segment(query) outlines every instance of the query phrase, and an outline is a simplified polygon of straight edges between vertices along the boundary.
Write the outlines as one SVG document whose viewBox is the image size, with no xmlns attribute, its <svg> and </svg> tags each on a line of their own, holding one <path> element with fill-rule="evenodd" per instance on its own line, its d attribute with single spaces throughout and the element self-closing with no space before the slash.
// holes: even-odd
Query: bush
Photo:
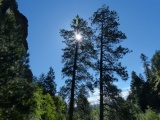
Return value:
<svg viewBox="0 0 160 120">
<path fill-rule="evenodd" d="M 149 107 L 148 108 L 145 112 L 145 113 L 140 114 L 137 116 L 137 120 L 160 120 L 160 114 L 158 114 L 153 110 Z"/>
</svg>

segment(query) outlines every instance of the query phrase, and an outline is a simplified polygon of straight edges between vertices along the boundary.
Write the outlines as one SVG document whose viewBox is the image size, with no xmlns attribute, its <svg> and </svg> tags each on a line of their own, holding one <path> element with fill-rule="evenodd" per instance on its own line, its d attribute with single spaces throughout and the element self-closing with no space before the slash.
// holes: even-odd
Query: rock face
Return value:
<svg viewBox="0 0 160 120">
<path fill-rule="evenodd" d="M 28 44 L 26 39 L 28 34 L 28 21 L 26 17 L 18 11 L 18 6 L 15 0 L 2 0 L 2 4 L 0 6 L 0 20 L 2 19 L 4 14 L 6 13 L 10 14 L 8 13 L 13 12 L 15 16 L 17 24 L 18 25 L 20 25 L 22 29 L 23 37 L 24 41 L 23 39 L 23 43 L 26 49 L 27 52 L 28 48 Z"/>
<path fill-rule="evenodd" d="M 27 53 L 28 47 L 27 39 L 28 31 L 28 21 L 26 17 L 22 14 L 19 12 L 18 7 L 16 0 L 0 0 L 2 2 L 0 5 L 0 22 L 2 22 L 2 24 L 5 20 L 6 26 L 11 26 L 11 28 L 14 28 L 14 25 L 17 27 L 18 32 L 15 32 L 14 29 L 10 29 L 10 27 L 5 27 L 1 29 L 0 33 L 4 33 L 2 32 L 6 30 L 6 34 L 4 34 L 5 37 L 7 37 L 3 39 L 4 41 L 0 43 L 3 45 L 3 42 L 6 41 L 6 43 L 4 46 L 9 50 L 6 52 L 4 52 L 3 57 L 1 53 L 0 56 L 0 58 L 6 58 L 7 60 L 9 59 L 8 55 L 9 56 L 16 59 L 12 59 L 9 61 L 4 60 L 0 59 L 0 63 L 2 62 L 4 65 L 4 69 L 6 70 L 2 70 L 2 66 L 1 67 L 0 72 L 2 71 L 5 73 L 2 75 L 7 76 L 6 73 L 7 70 L 10 70 L 11 64 L 15 67 L 17 66 L 17 72 L 15 76 L 17 76 L 17 73 L 25 78 L 30 82 L 32 81 L 32 76 L 33 76 L 32 72 L 29 68 L 29 54 Z M 7 43 L 7 38 L 10 39 L 9 33 L 12 32 L 14 37 L 14 32 L 16 33 L 15 38 L 16 39 L 10 40 L 15 44 L 11 44 L 15 46 L 9 47 L 7 45 L 11 43 Z M 15 24 L 10 24 L 10 18 L 9 20 L 4 19 L 6 18 L 6 15 L 10 15 L 14 16 L 14 21 L 11 20 L 11 22 L 15 22 L 13 23 Z M 1 38 L 3 35 L 0 35 L 0 40 Z M 14 71 L 15 73 L 15 70 L 11 70 L 12 72 Z M 17 58 L 15 56 L 17 55 L 18 56 Z M 7 64 L 4 64 L 5 62 Z M 9 65 L 7 66 L 5 66 L 5 65 Z M 17 64 L 19 65 L 14 65 Z M 19 43 L 21 44 L 18 44 Z M 13 54 L 10 54 L 11 53 Z"/>
</svg>

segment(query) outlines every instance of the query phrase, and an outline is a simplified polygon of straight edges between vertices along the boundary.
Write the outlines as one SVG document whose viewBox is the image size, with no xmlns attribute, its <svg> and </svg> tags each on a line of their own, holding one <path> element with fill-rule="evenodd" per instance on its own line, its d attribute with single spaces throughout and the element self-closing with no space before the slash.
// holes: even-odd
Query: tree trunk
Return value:
<svg viewBox="0 0 160 120">
<path fill-rule="evenodd" d="M 103 71 L 103 68 L 102 70 L 103 64 L 103 24 L 102 22 L 101 35 L 101 45 L 100 58 L 100 120 L 103 120 L 103 73 L 102 75 Z"/>
<path fill-rule="evenodd" d="M 70 103 L 69 114 L 69 120 L 72 120 L 73 118 L 74 102 L 74 91 L 75 85 L 76 71 L 77 58 L 78 46 L 78 42 L 76 42 L 76 47 L 74 60 L 73 73 L 72 80 L 71 93 Z"/>
</svg>

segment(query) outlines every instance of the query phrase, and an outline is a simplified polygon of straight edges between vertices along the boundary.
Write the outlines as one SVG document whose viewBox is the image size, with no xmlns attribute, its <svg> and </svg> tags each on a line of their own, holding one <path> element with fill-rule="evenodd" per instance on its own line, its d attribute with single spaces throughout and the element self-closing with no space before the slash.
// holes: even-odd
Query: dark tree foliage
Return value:
<svg viewBox="0 0 160 120">
<path fill-rule="evenodd" d="M 8 119 L 12 118 L 14 120 L 19 119 L 23 119 L 23 118 L 28 111 L 30 106 L 28 106 L 24 104 L 29 98 L 31 96 L 34 89 L 31 83 L 32 81 L 32 73 L 30 69 L 29 68 L 28 62 L 29 62 L 27 50 L 28 49 L 26 45 L 27 44 L 26 39 L 27 28 L 23 29 L 25 27 L 22 25 L 27 25 L 28 23 L 26 19 L 23 15 L 21 15 L 17 9 L 17 5 L 15 1 L 5 0 L 6 1 L 2 0 L 2 4 L 0 7 L 0 66 L 1 64 L 0 71 L 0 118 L 4 119 Z"/>
<path fill-rule="evenodd" d="M 135 104 L 137 104 L 143 111 L 146 107 L 146 100 L 145 100 L 146 98 L 144 94 L 144 90 L 145 82 L 142 78 L 140 75 L 140 77 L 136 75 L 136 74 L 133 70 L 132 75 L 132 77 L 130 87 L 131 91 L 128 97 L 128 100 Z"/>
<path fill-rule="evenodd" d="M 112 84 L 108 83 L 107 88 L 107 90 L 105 86 L 104 88 L 103 91 L 104 89 L 103 95 L 104 93 L 103 98 L 104 96 L 103 100 L 104 110 L 107 112 L 103 112 L 107 114 L 103 116 L 108 116 L 111 120 L 111 118 L 113 119 L 115 119 L 111 117 L 117 116 L 116 115 L 118 111 L 118 107 L 120 103 L 118 101 L 120 97 L 120 92 L 122 91 L 118 89 L 117 86 L 116 86 Z"/>
<path fill-rule="evenodd" d="M 129 48 L 123 48 L 120 44 L 126 37 L 124 33 L 118 30 L 119 22 L 118 23 L 119 18 L 116 12 L 108 9 L 110 8 L 104 5 L 100 8 L 94 13 L 92 18 L 91 19 L 94 26 L 95 31 L 96 29 L 95 37 L 97 48 L 97 50 L 99 54 L 99 58 L 96 65 L 97 65 L 96 69 L 98 72 L 100 76 L 100 81 L 99 79 L 100 85 L 100 119 L 103 120 L 103 96 L 104 96 L 103 92 L 103 88 L 108 89 L 110 89 L 108 85 L 113 85 L 113 82 L 118 80 L 115 75 L 119 75 L 123 80 L 127 80 L 128 76 L 127 72 L 125 67 L 122 67 L 121 62 L 119 62 L 119 59 L 123 58 L 124 55 L 130 52 L 128 49 Z M 110 96 L 111 93 L 107 95 Z"/>
<path fill-rule="evenodd" d="M 141 92 L 143 88 L 144 82 L 141 78 L 137 76 L 135 72 L 133 70 L 132 74 L 131 87 L 131 91 L 134 93 L 139 94 Z M 139 92 L 139 93 L 138 93 L 138 92 Z"/>
<path fill-rule="evenodd" d="M 151 106 L 151 107 L 155 108 L 157 102 L 154 101 L 156 100 L 155 97 L 153 89 L 153 79 L 152 72 L 150 68 L 151 64 L 150 65 L 150 61 L 149 61 L 147 56 L 143 54 L 142 53 L 140 57 L 143 65 L 144 71 L 144 72 L 146 79 L 145 81 L 143 90 L 141 98 L 142 96 L 144 100 L 142 104 L 140 105 L 142 110 L 145 111 L 146 108 L 147 110 L 147 106 Z"/>
<path fill-rule="evenodd" d="M 38 85 L 40 86 L 44 86 L 44 82 L 46 78 L 45 74 L 43 73 L 39 76 L 39 80 L 36 80 Z"/>
<path fill-rule="evenodd" d="M 156 51 L 151 60 L 151 64 L 152 78 L 152 85 L 151 83 L 153 92 L 153 98 L 152 96 L 153 101 L 152 102 L 154 103 L 152 103 L 154 107 L 151 108 L 154 108 L 158 111 L 160 111 L 160 50 Z"/>
<path fill-rule="evenodd" d="M 140 108 L 129 101 L 124 100 L 122 97 L 118 96 L 116 101 L 113 103 L 113 102 L 109 105 L 114 107 L 112 108 L 107 106 L 106 109 L 108 109 L 108 110 L 104 112 L 105 119 L 109 120 L 113 119 L 114 120 L 136 120 L 136 114 L 138 114 L 140 110 L 138 109 Z"/>
<path fill-rule="evenodd" d="M 40 83 L 36 77 L 33 78 L 31 70 L 29 68 L 29 54 L 27 53 L 28 45 L 26 40 L 28 32 L 27 30 L 28 22 L 25 16 L 24 16 L 17 10 L 18 8 L 17 4 L 15 0 L 0 0 L 0 120 L 29 120 L 34 119 L 56 120 L 54 119 L 61 120 L 65 120 L 65 116 L 66 106 L 65 102 L 60 99 L 59 97 L 55 96 L 56 90 L 56 85 L 54 81 L 55 78 L 53 69 L 51 68 L 47 75 L 42 75 Z"/>
<path fill-rule="evenodd" d="M 32 73 L 30 69 L 28 64 L 29 62 L 29 57 L 28 59 L 29 54 L 27 52 L 28 47 L 26 39 L 28 31 L 27 32 L 28 22 L 25 16 L 22 15 L 17 9 L 17 4 L 15 1 L 15 0 L 12 1 L 8 0 L 3 0 L 0 9 L 1 14 L 0 23 L 0 38 L 1 36 L 0 49 L 0 62 L 1 66 L 0 71 L 1 73 L 0 78 L 3 77 L 1 78 L 7 77 L 7 76 L 11 78 L 11 77 L 20 76 L 27 79 L 30 83 L 32 80 Z"/>
<path fill-rule="evenodd" d="M 91 109 L 90 104 L 87 98 L 88 96 L 88 92 L 86 90 L 84 85 L 82 85 L 80 89 L 77 97 L 75 101 L 77 102 L 75 103 L 76 105 L 74 118 L 78 120 L 90 120 L 91 116 Z"/>
<path fill-rule="evenodd" d="M 96 57 L 94 47 L 92 40 L 92 37 L 93 33 L 90 27 L 88 27 L 87 22 L 81 18 L 80 19 L 77 15 L 78 20 L 78 24 L 76 24 L 76 19 L 73 19 L 73 20 L 70 27 L 73 29 L 69 30 L 65 30 L 63 28 L 60 32 L 60 34 L 64 39 L 63 43 L 66 45 L 64 49 L 63 48 L 62 62 L 64 65 L 62 72 L 63 77 L 68 78 L 65 80 L 66 86 L 62 88 L 64 89 L 62 91 L 66 93 L 71 93 L 67 95 L 69 96 L 67 97 L 71 96 L 70 101 L 70 120 L 73 118 L 71 118 L 73 115 L 73 109 L 75 94 L 75 90 L 78 91 L 81 84 L 85 84 L 89 90 L 93 91 L 92 82 L 93 84 L 93 78 L 88 71 L 88 70 L 92 65 L 92 59 Z M 82 38 L 80 41 L 76 40 L 75 36 L 77 33 L 81 34 Z"/>
<path fill-rule="evenodd" d="M 16 0 L 2 0 L 2 5 L 0 7 L 0 20 L 4 18 L 4 16 L 3 16 L 6 12 L 8 13 L 13 12 L 16 20 L 16 22 L 21 28 L 21 34 L 22 32 L 23 36 L 21 36 L 23 40 L 22 41 L 23 44 L 27 51 L 28 49 L 28 44 L 26 40 L 28 33 L 28 21 L 26 17 L 21 13 L 19 12 L 18 7 Z"/>
<path fill-rule="evenodd" d="M 34 83 L 38 86 L 36 87 L 40 87 L 44 88 L 44 92 L 45 94 L 48 93 L 52 96 L 55 96 L 56 92 L 56 88 L 57 84 L 55 82 L 55 73 L 52 67 L 51 68 L 50 66 L 49 71 L 46 76 L 43 72 L 39 77 L 39 78 L 34 77 Z"/>
<path fill-rule="evenodd" d="M 148 59 L 148 57 L 143 54 L 141 54 L 141 59 L 143 64 L 145 76 L 146 80 L 145 81 L 141 74 L 141 76 L 137 76 L 135 72 L 132 72 L 131 89 L 131 91 L 127 99 L 129 101 L 136 105 L 138 105 L 143 112 L 144 112 L 148 109 L 148 105 L 149 106 L 158 112 L 159 110 L 160 112 L 160 104 L 159 87 L 159 66 L 160 56 L 159 51 L 156 51 L 151 60 L 150 62 Z"/>
<path fill-rule="evenodd" d="M 26 104 L 32 95 L 32 94 L 34 90 L 34 86 L 33 86 L 26 81 L 28 80 L 21 78 L 15 78 L 10 80 L 4 85 L 6 86 L 1 86 L 0 93 L 1 91 L 0 102 L 0 118 L 2 118 L 2 120 L 8 119 L 12 118 L 13 120 L 24 119 L 22 118 L 26 117 L 27 113 L 29 113 L 31 105 Z"/>
<path fill-rule="evenodd" d="M 1 78 L 8 77 L 13 78 L 16 76 L 22 76 L 28 78 L 32 79 L 32 74 L 30 70 L 27 68 L 29 68 L 28 61 L 29 63 L 27 52 L 26 54 L 26 50 L 23 44 L 22 45 L 23 37 L 22 39 L 23 34 L 21 32 L 21 27 L 17 24 L 16 23 L 15 18 L 13 13 L 7 14 L 7 13 L 3 16 L 3 20 L 0 21 L 1 27 L 0 25 L 1 32 L 0 30 L 1 38 L 1 43 L 0 41 L 1 46 L 0 48 L 1 56 L 0 54 L 1 60 L 0 58 L 1 68 L 0 67 L 1 76 L 0 76 Z M 26 73 L 25 76 L 24 75 L 24 73 Z M 27 74 L 28 72 L 28 76 Z"/>
<path fill-rule="evenodd" d="M 156 51 L 151 60 L 151 67 L 152 71 L 154 78 L 153 76 L 154 82 L 154 86 L 156 91 L 157 90 L 159 95 L 160 91 L 160 78 L 159 80 L 160 76 L 160 50 L 159 50 L 157 51 Z"/>
<path fill-rule="evenodd" d="M 151 74 L 150 63 L 148 59 L 148 57 L 143 54 L 142 53 L 140 57 L 143 64 L 143 67 L 145 71 L 144 73 L 145 73 L 148 83 L 150 78 L 151 78 Z"/>
<path fill-rule="evenodd" d="M 54 71 L 52 67 L 48 68 L 50 69 L 48 73 L 47 74 L 46 78 L 44 80 L 44 84 L 45 92 L 49 93 L 51 96 L 55 96 L 56 92 L 56 86 L 57 86 L 54 80 L 55 80 L 55 75 Z"/>
<path fill-rule="evenodd" d="M 55 104 L 56 108 L 56 120 L 66 120 L 67 112 L 67 105 L 62 99 L 61 100 L 59 96 L 55 96 L 54 99 Z"/>
</svg>

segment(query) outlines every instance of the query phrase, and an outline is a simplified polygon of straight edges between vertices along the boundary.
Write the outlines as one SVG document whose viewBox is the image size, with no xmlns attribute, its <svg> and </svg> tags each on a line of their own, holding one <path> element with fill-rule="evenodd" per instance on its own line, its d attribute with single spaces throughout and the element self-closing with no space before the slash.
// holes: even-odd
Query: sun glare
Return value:
<svg viewBox="0 0 160 120">
<path fill-rule="evenodd" d="M 79 40 L 77 41 L 81 40 L 82 36 L 80 34 L 76 34 L 76 40 Z"/>
</svg>

